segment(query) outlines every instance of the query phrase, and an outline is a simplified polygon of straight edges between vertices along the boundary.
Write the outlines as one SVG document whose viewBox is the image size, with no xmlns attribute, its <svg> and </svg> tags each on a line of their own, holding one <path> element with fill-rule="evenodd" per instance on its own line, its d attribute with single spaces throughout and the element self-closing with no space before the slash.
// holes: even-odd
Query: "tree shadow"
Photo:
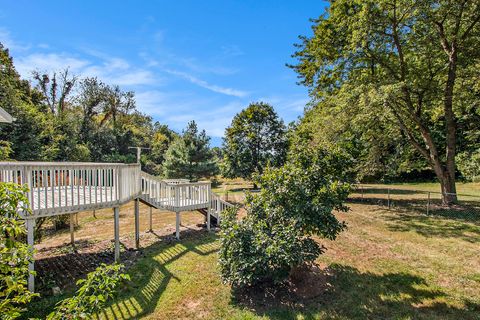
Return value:
<svg viewBox="0 0 480 320">
<path fill-rule="evenodd" d="M 377 274 L 369 272 L 362 272 L 352 267 L 338 264 L 331 264 L 328 268 L 318 271 L 310 271 L 317 273 L 311 281 L 324 288 L 321 293 L 313 297 L 301 298 L 294 292 L 288 288 L 281 289 L 269 295 L 258 295 L 258 293 L 236 293 L 231 302 L 234 306 L 248 309 L 260 316 L 264 316 L 270 319 L 295 319 L 299 318 L 308 319 L 428 319 L 478 319 L 480 305 L 471 301 L 463 301 L 464 306 L 460 308 L 443 302 L 448 295 L 427 283 L 422 277 L 409 273 L 399 273 Z"/>
<path fill-rule="evenodd" d="M 390 204 L 390 208 L 387 207 L 387 200 L 382 198 L 349 198 L 349 203 L 353 203 L 371 205 L 368 209 L 372 214 L 380 214 L 388 223 L 388 229 L 392 231 L 403 232 L 413 231 L 426 237 L 458 238 L 471 243 L 476 243 L 480 242 L 480 202 L 470 201 L 466 201 L 459 205 L 448 207 L 442 206 L 440 200 L 432 200 L 429 206 L 429 210 L 427 215 L 427 202 L 421 199 L 391 199 Z"/>
<path fill-rule="evenodd" d="M 355 191 L 356 193 L 371 194 L 381 194 L 385 195 L 389 193 L 392 195 L 410 195 L 423 194 L 427 194 L 427 192 L 418 190 L 406 189 L 391 188 L 381 187 L 377 188 L 373 187 L 367 187 L 361 186 L 363 187 L 356 188 Z"/>
<path fill-rule="evenodd" d="M 121 251 L 121 263 L 126 264 L 128 274 L 129 267 L 133 266 L 134 270 L 131 274 L 132 280 L 120 290 L 119 296 L 107 306 L 103 312 L 97 314 L 97 318 L 108 319 L 136 319 L 147 315 L 154 311 L 156 304 L 170 281 L 177 278 L 167 269 L 168 265 L 188 253 L 193 252 L 199 255 L 208 255 L 218 250 L 218 246 L 214 244 L 216 237 L 211 234 L 207 235 L 205 230 L 199 230 L 187 229 L 182 232 L 182 240 L 178 241 L 171 235 L 162 236 L 155 234 L 158 241 L 138 251 L 129 249 Z M 83 278 L 103 262 L 109 264 L 114 262 L 113 248 L 99 252 L 75 253 L 41 259 L 36 261 L 37 275 L 37 283 L 47 285 L 49 281 L 55 280 L 56 285 L 60 283 L 70 283 L 64 287 L 65 293 L 59 296 L 47 296 L 33 304 L 21 318 L 27 319 L 31 317 L 42 318 L 52 311 L 55 304 L 60 300 L 73 294 L 76 280 Z M 45 288 L 50 290 L 52 285 Z"/>
<path fill-rule="evenodd" d="M 351 203 L 382 206 L 396 211 L 434 217 L 440 217 L 449 219 L 474 223 L 480 225 L 480 201 L 462 201 L 459 204 L 450 206 L 442 206 L 440 199 L 431 199 L 429 203 L 427 199 L 407 199 L 391 198 L 389 201 L 386 194 L 384 197 L 373 197 L 363 198 L 357 195 L 349 197 L 348 202 Z"/>
<path fill-rule="evenodd" d="M 181 281 L 168 268 L 169 264 L 182 257 L 186 254 L 192 252 L 199 255 L 205 256 L 217 251 L 219 247 L 213 243 L 217 238 L 213 236 L 205 237 L 205 232 L 189 230 L 182 235 L 182 242 L 178 242 L 178 245 L 167 247 L 161 244 L 155 244 L 148 248 L 144 249 L 145 258 L 139 261 L 136 265 L 129 286 L 114 301 L 110 302 L 102 312 L 97 314 L 97 318 L 104 319 L 135 319 L 144 317 L 152 313 L 170 281 L 174 280 Z M 200 234 L 204 236 L 199 237 Z"/>
<path fill-rule="evenodd" d="M 398 214 L 386 216 L 385 219 L 389 222 L 388 227 L 389 230 L 399 232 L 406 232 L 413 231 L 427 238 L 435 237 L 444 238 L 457 238 L 472 243 L 480 243 L 480 223 L 467 222 L 431 216 L 405 213 Z"/>
</svg>

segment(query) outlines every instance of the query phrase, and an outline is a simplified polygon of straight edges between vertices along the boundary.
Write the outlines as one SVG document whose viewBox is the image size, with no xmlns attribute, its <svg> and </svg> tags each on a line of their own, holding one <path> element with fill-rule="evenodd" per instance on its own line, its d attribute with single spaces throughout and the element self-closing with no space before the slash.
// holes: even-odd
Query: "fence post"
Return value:
<svg viewBox="0 0 480 320">
<path fill-rule="evenodd" d="M 361 193 L 361 198 L 363 202 L 364 196 L 364 190 L 362 185 L 360 185 Z"/>
<path fill-rule="evenodd" d="M 391 206 L 390 195 L 390 188 L 386 189 L 388 190 L 388 199 L 387 202 L 388 208 L 389 210 Z"/>
<path fill-rule="evenodd" d="M 430 192 L 428 192 L 427 207 L 427 215 L 429 214 L 430 204 Z"/>
</svg>

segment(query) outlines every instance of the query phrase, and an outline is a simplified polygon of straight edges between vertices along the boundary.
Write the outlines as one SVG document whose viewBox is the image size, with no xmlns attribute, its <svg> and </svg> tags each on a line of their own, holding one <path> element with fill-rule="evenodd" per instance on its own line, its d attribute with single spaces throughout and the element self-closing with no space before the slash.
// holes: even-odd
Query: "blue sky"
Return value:
<svg viewBox="0 0 480 320">
<path fill-rule="evenodd" d="M 118 84 L 125 90 L 135 90 L 138 109 L 177 131 L 181 131 L 189 120 L 194 120 L 212 136 L 212 145 L 219 145 L 225 128 L 234 116 L 251 102 L 260 100 L 272 104 L 286 123 L 298 118 L 308 100 L 307 90 L 296 84 L 296 74 L 284 65 L 289 62 L 299 35 L 311 35 L 309 18 L 317 18 L 323 11 L 326 3 L 319 1 L 97 1 L 16 1 L 2 1 L 0 9 L 0 41 L 9 47 L 18 71 L 27 79 L 33 70 L 46 71 L 61 70 L 68 66 L 72 72 L 81 76 L 95 76 L 110 84 Z"/>
</svg>

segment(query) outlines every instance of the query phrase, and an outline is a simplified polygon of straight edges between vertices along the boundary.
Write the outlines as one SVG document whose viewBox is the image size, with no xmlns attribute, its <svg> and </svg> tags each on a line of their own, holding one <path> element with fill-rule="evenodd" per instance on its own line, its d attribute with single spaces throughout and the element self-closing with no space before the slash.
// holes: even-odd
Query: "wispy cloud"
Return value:
<svg viewBox="0 0 480 320">
<path fill-rule="evenodd" d="M 31 45 L 27 44 L 22 44 L 18 42 L 13 40 L 10 33 L 7 29 L 3 28 L 0 27 L 0 41 L 3 45 L 11 50 L 21 51 L 25 51 L 31 48 Z"/>
<path fill-rule="evenodd" d="M 212 105 L 208 108 L 192 108 L 190 114 L 180 113 L 176 112 L 166 116 L 166 120 L 175 130 L 179 131 L 186 127 L 188 121 L 195 120 L 200 128 L 206 130 L 207 134 L 213 137 L 223 137 L 225 128 L 229 126 L 235 114 L 239 112 L 244 106 L 242 102 L 237 101 L 224 104 Z"/>
<path fill-rule="evenodd" d="M 73 57 L 66 54 L 48 53 L 49 54 L 39 53 L 34 53 L 18 57 L 15 64 L 18 71 L 24 78 L 31 78 L 31 72 L 35 70 L 42 71 L 58 71 L 68 67 L 72 72 L 77 74 L 91 63 L 84 59 Z"/>
<path fill-rule="evenodd" d="M 244 53 L 240 48 L 239 46 L 235 45 L 226 45 L 221 47 L 222 53 L 225 56 L 239 56 L 244 55 Z"/>
<path fill-rule="evenodd" d="M 185 72 L 178 71 L 174 70 L 164 70 L 168 73 L 182 78 L 194 84 L 214 92 L 236 97 L 244 97 L 248 95 L 248 92 L 236 89 L 211 84 L 192 75 Z"/>
<path fill-rule="evenodd" d="M 128 62 L 123 59 L 115 57 L 97 56 L 95 60 L 82 57 L 81 58 L 65 53 L 33 53 L 21 56 L 16 60 L 16 66 L 21 75 L 26 78 L 30 78 L 32 71 L 37 70 L 41 72 L 47 72 L 63 70 L 68 67 L 72 73 L 84 77 L 96 77 L 108 83 L 123 86 L 134 86 L 150 84 L 159 82 L 151 71 L 145 69 L 132 67 Z"/>
<path fill-rule="evenodd" d="M 195 58 L 190 57 L 188 58 L 174 56 L 173 59 L 176 63 L 185 68 L 196 73 L 214 74 L 217 75 L 224 76 L 236 74 L 238 71 L 238 69 L 230 67 L 223 66 L 218 64 L 218 61 L 216 64 L 210 65 L 204 62 L 200 62 Z"/>
</svg>

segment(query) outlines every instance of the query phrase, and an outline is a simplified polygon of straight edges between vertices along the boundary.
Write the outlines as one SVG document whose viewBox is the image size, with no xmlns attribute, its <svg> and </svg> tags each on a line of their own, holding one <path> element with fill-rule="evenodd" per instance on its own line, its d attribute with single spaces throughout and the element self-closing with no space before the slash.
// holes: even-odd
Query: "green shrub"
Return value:
<svg viewBox="0 0 480 320">
<path fill-rule="evenodd" d="M 312 262 L 325 250 L 310 237 L 317 236 L 333 239 L 346 227 L 345 223 L 338 221 L 333 212 L 334 210 L 347 211 L 347 207 L 343 204 L 350 192 L 350 185 L 346 183 L 347 177 L 342 173 L 349 164 L 348 159 L 336 152 L 305 148 L 293 151 L 287 163 L 281 168 L 267 168 L 263 174 L 255 178 L 261 189 L 258 194 L 248 194 L 246 200 L 247 217 L 237 220 L 236 209 L 230 209 L 224 215 L 222 222 L 220 260 L 221 273 L 224 281 L 231 284 L 235 287 L 250 286 L 266 282 L 280 282 L 286 279 L 293 268 L 302 264 Z"/>
<path fill-rule="evenodd" d="M 475 182 L 480 180 L 480 149 L 471 153 L 462 153 L 456 156 L 456 163 L 458 168 L 462 175 L 466 180 Z"/>
<path fill-rule="evenodd" d="M 9 141 L 0 140 L 0 160 L 6 160 L 10 159 L 10 155 L 11 155 L 13 151 L 11 142 Z"/>
<path fill-rule="evenodd" d="M 14 319 L 20 316 L 24 309 L 22 306 L 27 304 L 36 294 L 27 290 L 27 283 L 29 275 L 28 265 L 33 259 L 33 250 L 29 246 L 25 244 L 24 238 L 26 233 L 24 222 L 20 218 L 18 212 L 23 210 L 27 214 L 31 213 L 28 207 L 28 201 L 25 195 L 28 188 L 12 183 L 0 183 L 0 319 Z"/>
<path fill-rule="evenodd" d="M 67 319 L 71 320 L 84 319 L 91 319 L 94 313 L 100 310 L 104 305 L 106 301 L 114 295 L 115 290 L 122 280 L 130 280 L 129 275 L 122 273 L 123 265 L 119 264 L 108 265 L 103 264 L 94 271 L 88 274 L 86 279 L 77 280 L 77 285 L 82 285 L 77 291 L 75 296 L 60 301 L 53 312 L 48 315 L 47 320 L 62 320 Z"/>
</svg>

